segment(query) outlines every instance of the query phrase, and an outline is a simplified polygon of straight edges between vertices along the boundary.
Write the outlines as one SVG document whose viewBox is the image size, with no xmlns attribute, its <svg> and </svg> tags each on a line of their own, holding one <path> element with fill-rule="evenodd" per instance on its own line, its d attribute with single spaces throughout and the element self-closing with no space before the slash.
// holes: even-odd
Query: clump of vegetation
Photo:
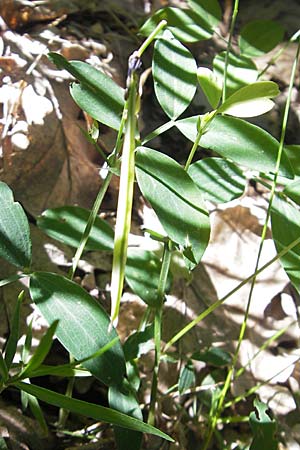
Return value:
<svg viewBox="0 0 300 450">
<path fill-rule="evenodd" d="M 264 70 L 258 71 L 253 58 L 267 53 L 283 40 L 284 30 L 280 24 L 265 20 L 250 22 L 241 29 L 237 47 L 231 44 L 239 7 L 236 0 L 226 50 L 215 56 L 212 67 L 199 67 L 187 44 L 211 38 L 217 31 L 222 12 L 217 0 L 189 0 L 187 9 L 167 7 L 158 11 L 139 29 L 145 40 L 129 58 L 125 91 L 104 73 L 81 61 L 68 61 L 60 54 L 50 53 L 49 57 L 56 66 L 69 72 L 75 79 L 70 88 L 72 98 L 93 119 L 88 138 L 96 145 L 102 124 L 117 131 L 116 143 L 110 155 L 106 158 L 107 172 L 91 212 L 73 205 L 46 210 L 38 220 L 38 226 L 48 235 L 76 249 L 69 274 L 65 277 L 59 274 L 31 270 L 31 240 L 28 219 L 20 204 L 15 202 L 10 187 L 0 182 L 1 209 L 0 214 L 0 256 L 18 269 L 15 275 L 0 282 L 4 286 L 25 277 L 29 279 L 29 295 L 50 326 L 35 351 L 31 354 L 31 328 L 27 334 L 20 364 L 13 363 L 19 337 L 19 320 L 24 291 L 17 298 L 10 335 L 0 358 L 0 389 L 19 389 L 24 407 L 28 404 L 46 433 L 47 427 L 39 400 L 61 408 L 60 427 L 65 425 L 64 410 L 113 424 L 117 449 L 138 450 L 142 444 L 142 433 L 154 434 L 161 439 L 159 449 L 177 448 L 176 422 L 168 428 L 166 419 L 160 415 L 162 401 L 175 392 L 192 399 L 192 413 L 186 411 L 184 420 L 192 422 L 199 440 L 197 448 L 225 448 L 276 449 L 280 440 L 275 419 L 268 415 L 268 406 L 256 398 L 250 416 L 240 416 L 233 407 L 243 399 L 231 396 L 230 385 L 248 366 L 238 367 L 239 353 L 245 334 L 253 290 L 258 275 L 279 259 L 296 290 L 300 293 L 300 232 L 298 147 L 287 148 L 284 144 L 292 91 L 299 54 L 299 32 L 288 39 L 298 45 L 293 64 L 279 142 L 268 132 L 246 120 L 269 112 L 279 91 L 277 83 L 263 80 Z M 190 273 L 198 266 L 209 243 L 211 225 L 206 200 L 220 205 L 242 196 L 249 171 L 254 182 L 259 182 L 269 190 L 269 203 L 253 273 L 222 298 L 217 300 L 181 329 L 174 329 L 172 338 L 165 344 L 162 340 L 164 300 L 172 285 L 172 259 L 175 254 Z M 251 284 L 246 310 L 234 353 L 230 354 L 217 347 L 202 349 L 189 355 L 181 355 L 176 351 L 179 340 L 247 283 Z M 111 252 L 113 259 L 111 281 L 111 315 L 82 287 L 73 281 L 82 253 L 89 250 Z M 156 214 L 164 231 L 144 230 L 160 247 L 160 254 L 128 246 L 135 183 Z M 167 118 L 166 122 L 147 136 L 140 135 L 138 118 L 144 81 L 142 73 L 142 56 L 154 44 L 152 70 L 155 95 Z M 117 330 L 124 280 L 147 306 L 137 330 L 121 344 Z M 151 148 L 151 140 L 171 129 L 179 130 L 192 144 L 183 166 L 170 156 Z M 72 379 L 91 375 L 107 386 L 109 407 L 72 398 Z M 114 174 L 120 176 L 119 192 L 115 230 L 104 220 L 98 217 L 102 202 Z M 143 354 L 153 348 L 149 342 L 154 342 L 154 360 L 149 404 L 144 405 L 139 363 Z M 162 395 L 159 391 L 160 364 L 164 359 L 180 364 L 178 383 Z M 44 362 L 55 336 L 70 354 L 70 364 L 47 366 Z M 51 375 L 70 379 L 65 396 L 34 384 L 34 377 Z M 229 442 L 219 427 L 249 421 L 249 432 L 243 442 Z M 210 108 L 206 113 L 182 118 L 200 88 Z M 277 255 L 262 266 L 261 255 L 270 220 Z M 203 361 L 209 370 L 198 385 L 194 361 Z M 203 148 L 213 151 L 215 155 L 194 161 Z M 244 398 L 256 392 L 258 385 L 244 394 Z M 276 339 L 277 333 L 266 345 Z"/>
</svg>

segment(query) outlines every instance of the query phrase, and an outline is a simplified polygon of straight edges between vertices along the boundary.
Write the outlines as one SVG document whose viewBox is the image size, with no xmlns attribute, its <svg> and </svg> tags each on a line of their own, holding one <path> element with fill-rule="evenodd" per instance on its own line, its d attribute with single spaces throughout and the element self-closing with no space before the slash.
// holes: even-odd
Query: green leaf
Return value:
<svg viewBox="0 0 300 450">
<path fill-rule="evenodd" d="M 218 25 L 222 18 L 222 11 L 218 1 L 216 0 L 188 0 L 188 4 L 201 18 L 207 22 L 207 26 L 214 30 L 216 29 Z"/>
<path fill-rule="evenodd" d="M 109 317 L 96 300 L 92 297 L 79 285 L 59 275 L 45 272 L 36 272 L 31 275 L 30 286 L 30 293 L 32 298 L 49 324 L 52 324 L 55 320 L 59 320 L 56 335 L 59 340 L 75 359 L 80 360 L 88 357 L 113 340 L 117 335 L 114 328 L 109 334 L 108 330 L 110 323 Z M 125 362 L 123 352 L 119 342 L 103 354 L 85 362 L 83 364 L 93 375 L 108 385 L 122 383 L 125 372 Z"/>
<path fill-rule="evenodd" d="M 282 41 L 284 34 L 284 27 L 280 23 L 270 20 L 259 19 L 247 23 L 242 29 L 240 33 L 239 42 L 239 46 L 242 54 L 249 57 L 255 57 L 260 56 L 270 51 L 277 45 Z"/>
<path fill-rule="evenodd" d="M 0 349 L 0 378 L 2 378 L 5 382 L 8 379 L 9 375 L 8 368 L 7 368 L 5 360 L 2 354 L 2 352 Z"/>
<path fill-rule="evenodd" d="M 226 88 L 227 96 L 232 94 L 235 91 L 242 87 L 255 82 L 258 76 L 258 72 L 255 63 L 250 59 L 246 57 L 237 55 L 230 53 L 228 58 L 227 75 L 227 81 Z M 226 52 L 222 52 L 215 57 L 213 61 L 213 68 L 214 72 L 223 85 Z"/>
<path fill-rule="evenodd" d="M 154 324 L 150 324 L 142 331 L 138 331 L 129 336 L 125 342 L 123 348 L 125 356 L 126 361 L 130 361 L 140 357 L 144 354 L 148 353 L 149 351 L 154 349 L 154 344 L 153 340 L 154 336 Z"/>
<path fill-rule="evenodd" d="M 83 415 L 90 417 L 96 420 L 107 422 L 118 426 L 156 435 L 173 443 L 173 439 L 159 430 L 141 421 L 109 408 L 90 403 L 72 398 L 35 385 L 22 382 L 13 383 L 17 388 L 26 392 L 49 404 L 66 409 L 76 414 Z"/>
<path fill-rule="evenodd" d="M 153 307 L 157 306 L 157 291 L 160 275 L 161 264 L 159 258 L 152 252 L 143 250 L 136 248 L 129 247 L 125 272 L 126 281 L 135 294 L 137 294 L 144 302 Z M 170 288 L 171 280 L 169 276 L 167 288 L 167 292 Z"/>
<path fill-rule="evenodd" d="M 218 79 L 214 72 L 212 72 L 209 68 L 203 67 L 199 67 L 197 70 L 197 75 L 198 81 L 208 101 L 214 110 L 216 109 L 219 103 L 221 96 L 222 92 L 222 88 Z"/>
<path fill-rule="evenodd" d="M 73 98 L 76 103 L 93 118 L 113 129 L 119 129 L 124 103 L 124 90 L 119 86 L 107 75 L 86 63 L 79 61 L 68 61 L 62 55 L 55 53 L 49 53 L 48 57 L 58 68 L 65 69 L 75 77 L 80 82 L 71 84 L 70 91 Z"/>
<path fill-rule="evenodd" d="M 168 32 L 165 32 L 162 39 L 157 40 L 155 44 L 152 68 L 156 96 L 161 106 L 165 112 L 171 119 L 175 119 L 181 115 L 189 105 L 195 95 L 197 83 L 197 78 L 196 76 L 197 68 L 195 60 L 189 50 L 185 47 Z"/>
<path fill-rule="evenodd" d="M 293 168 L 294 172 L 297 177 L 300 177 L 300 145 L 288 145 L 286 146 L 285 147 L 285 151 L 288 157 Z"/>
<path fill-rule="evenodd" d="M 136 171 L 138 184 L 145 198 L 149 201 L 170 239 L 179 244 L 182 249 L 185 256 L 194 263 L 199 262 L 208 243 L 210 230 L 209 218 L 202 199 L 201 193 L 190 177 L 178 163 L 169 157 L 146 147 L 139 147 L 136 153 Z"/>
<path fill-rule="evenodd" d="M 300 178 L 295 181 L 290 183 L 287 185 L 286 186 L 283 191 L 284 193 L 285 194 L 295 202 L 298 204 L 300 204 Z"/>
<path fill-rule="evenodd" d="M 193 364 L 191 360 L 188 360 L 186 364 L 182 368 L 180 372 L 178 386 L 179 393 L 181 394 L 188 389 L 194 385 L 196 380 Z"/>
<path fill-rule="evenodd" d="M 31 263 L 31 244 L 29 224 L 25 213 L 20 204 L 14 201 L 13 194 L 10 188 L 4 182 L 0 182 L 0 202 L 1 206 L 0 213 L 0 257 L 14 265 L 21 268 L 28 268 Z"/>
<path fill-rule="evenodd" d="M 141 421 L 144 419 L 135 393 L 126 379 L 125 378 L 122 387 L 111 386 L 109 389 L 108 396 L 110 407 Z M 138 432 L 131 430 L 118 427 L 114 427 L 114 432 L 118 450 L 139 450 L 141 446 L 142 438 L 142 434 Z"/>
<path fill-rule="evenodd" d="M 20 375 L 23 379 L 29 377 L 30 377 L 30 373 L 39 368 L 48 354 L 50 350 L 55 332 L 58 324 L 58 320 L 55 320 L 51 325 L 42 338 L 38 346 L 33 355 L 28 362 L 22 371 Z"/>
<path fill-rule="evenodd" d="M 5 360 L 8 371 L 10 368 L 17 349 L 17 345 L 19 337 L 20 319 L 21 305 L 24 298 L 24 291 L 21 291 L 18 297 L 14 311 L 11 325 L 10 326 L 10 332 L 9 336 L 5 350 Z"/>
<path fill-rule="evenodd" d="M 72 247 L 77 248 L 79 245 L 89 217 L 90 211 L 86 209 L 75 206 L 65 206 L 46 210 L 37 220 L 38 227 L 44 231 L 49 236 Z M 107 222 L 97 217 L 91 231 L 89 238 L 85 247 L 85 250 L 107 250 L 112 251 L 114 243 L 114 232 Z"/>
<path fill-rule="evenodd" d="M 250 446 L 250 450 L 259 450 L 263 449 L 274 450 L 278 450 L 278 440 L 274 437 L 277 429 L 277 425 L 276 421 L 267 414 L 268 406 L 256 399 L 254 401 L 254 405 L 258 413 L 251 412 L 249 416 L 249 420 L 253 435 L 253 440 Z"/>
<path fill-rule="evenodd" d="M 216 347 L 212 347 L 208 349 L 208 350 L 196 352 L 192 354 L 191 359 L 202 361 L 214 366 L 219 367 L 225 366 L 230 364 L 232 359 L 229 353 L 220 348 Z"/>
<path fill-rule="evenodd" d="M 49 431 L 48 428 L 43 412 L 36 397 L 33 396 L 22 391 L 24 393 L 23 394 L 27 395 L 30 409 L 33 415 L 36 419 L 42 431 L 44 436 L 47 436 Z"/>
<path fill-rule="evenodd" d="M 245 190 L 246 178 L 241 170 L 236 165 L 221 158 L 210 158 L 206 158 L 191 165 L 187 171 L 202 193 L 203 198 L 211 201 L 215 203 L 226 203 L 241 196 Z"/>
<path fill-rule="evenodd" d="M 288 245 L 300 236 L 300 213 L 299 209 L 292 205 L 282 198 L 278 196 L 276 196 L 273 201 L 272 205 L 271 220 L 273 240 L 274 240 L 277 252 L 279 252 Z M 297 245 L 280 259 L 281 264 L 289 277 L 292 283 L 300 294 L 300 245 Z"/>
<path fill-rule="evenodd" d="M 273 173 L 275 169 L 279 144 L 277 140 L 264 130 L 257 126 L 249 123 L 241 119 L 225 116 L 216 116 L 209 125 L 208 129 L 201 138 L 200 142 L 200 146 L 211 149 L 220 155 L 231 160 L 236 163 L 264 173 L 269 172 Z M 174 122 L 176 126 L 188 139 L 194 142 L 197 135 L 197 126 L 198 116 L 194 116 Z M 289 161 L 285 153 L 283 153 L 280 171 L 280 175 L 289 178 L 293 178 L 294 174 Z"/>
<path fill-rule="evenodd" d="M 183 42 L 195 42 L 207 39 L 210 39 L 213 34 L 213 30 L 208 22 L 212 18 L 210 17 L 206 18 L 189 9 L 184 9 L 172 7 L 166 7 L 155 12 L 144 24 L 140 29 L 140 33 L 145 36 L 148 36 L 155 28 L 161 20 L 166 20 L 168 24 L 166 28 L 168 30 L 179 40 Z M 160 38 L 162 33 L 157 36 Z"/>
<path fill-rule="evenodd" d="M 218 113 L 225 113 L 233 116 L 244 117 L 254 117 L 265 113 L 274 107 L 274 103 L 269 99 L 279 95 L 280 92 L 277 84 L 271 81 L 259 81 L 261 82 L 256 82 L 241 88 L 230 96 L 217 110 Z"/>
</svg>

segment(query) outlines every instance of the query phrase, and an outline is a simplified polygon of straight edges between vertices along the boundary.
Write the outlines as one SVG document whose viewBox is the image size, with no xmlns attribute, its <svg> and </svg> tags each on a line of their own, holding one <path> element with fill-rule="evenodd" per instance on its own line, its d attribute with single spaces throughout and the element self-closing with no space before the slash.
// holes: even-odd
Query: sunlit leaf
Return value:
<svg viewBox="0 0 300 450">
<path fill-rule="evenodd" d="M 153 31 L 159 22 L 163 19 L 167 21 L 167 29 L 178 39 L 183 42 L 195 42 L 211 38 L 214 31 L 208 22 L 212 19 L 210 15 L 206 20 L 206 18 L 189 9 L 184 9 L 172 7 L 166 7 L 155 12 L 143 25 L 140 30 L 140 34 L 147 36 Z M 161 38 L 161 34 L 157 36 Z"/>
<path fill-rule="evenodd" d="M 201 147 L 208 148 L 214 151 L 220 155 L 231 160 L 236 163 L 250 168 L 254 170 L 273 173 L 275 169 L 279 144 L 277 140 L 264 130 L 257 126 L 249 123 L 241 119 L 227 116 L 216 116 L 209 125 L 208 129 L 201 138 L 200 143 Z M 198 116 L 183 119 L 175 122 L 176 127 L 189 139 L 194 142 L 197 135 L 197 126 Z M 280 175 L 290 178 L 294 176 L 292 168 L 288 159 L 285 153 L 283 153 L 280 169 Z"/>
<path fill-rule="evenodd" d="M 271 20 L 259 19 L 247 23 L 242 29 L 240 33 L 239 40 L 239 46 L 242 54 L 249 57 L 255 57 L 260 56 L 270 51 L 277 45 L 282 41 L 284 34 L 284 30 L 283 26 L 279 23 Z"/>
<path fill-rule="evenodd" d="M 93 118 L 106 125 L 117 130 L 119 129 L 121 117 L 124 105 L 124 90 L 113 81 L 110 77 L 99 70 L 84 62 L 80 61 L 68 61 L 62 55 L 55 53 L 49 53 L 48 56 L 57 67 L 66 70 L 74 76 L 79 83 L 73 83 L 70 88 L 71 94 L 76 103 Z"/>
<path fill-rule="evenodd" d="M 30 286 L 30 295 L 49 324 L 51 324 L 56 320 L 60 321 L 55 334 L 65 348 L 78 360 L 86 358 L 99 350 L 117 336 L 114 328 L 109 334 L 108 330 L 110 322 L 109 316 L 96 301 L 79 285 L 59 275 L 45 272 L 36 272 L 31 275 Z M 108 385 L 122 383 L 125 372 L 125 361 L 121 345 L 117 343 L 102 355 L 86 361 L 82 364 L 96 377 Z"/>
<path fill-rule="evenodd" d="M 273 239 L 275 243 L 278 253 L 300 236 L 300 212 L 298 208 L 292 205 L 282 198 L 278 196 L 276 196 L 273 201 L 272 206 L 271 219 Z M 300 245 L 297 245 L 280 259 L 281 264 L 289 277 L 292 283 L 300 294 Z"/>
<path fill-rule="evenodd" d="M 246 57 L 237 55 L 230 53 L 228 58 L 227 75 L 226 90 L 227 96 L 231 95 L 232 93 L 240 88 L 256 81 L 258 76 L 258 72 L 256 66 L 252 60 Z M 222 85 L 223 83 L 224 72 L 225 66 L 225 58 L 226 52 L 223 52 L 217 55 L 216 55 L 213 61 L 213 68 L 214 72 L 219 79 Z"/>
<path fill-rule="evenodd" d="M 18 382 L 14 384 L 17 388 L 26 392 L 49 404 L 66 409 L 76 414 L 82 415 L 93 418 L 93 419 L 110 423 L 119 426 L 142 432 L 153 434 L 163 438 L 169 441 L 173 441 L 170 437 L 156 428 L 149 425 L 137 419 L 128 416 L 112 409 L 72 398 L 38 386 L 22 382 Z"/>
<path fill-rule="evenodd" d="M 269 99 L 279 95 L 280 92 L 277 84 L 271 81 L 262 81 L 260 82 L 256 82 L 241 88 L 230 96 L 226 100 L 218 109 L 218 113 L 225 113 L 233 116 L 242 117 L 254 117 L 265 113 L 274 107 L 274 103 Z"/>
<path fill-rule="evenodd" d="M 20 204 L 14 201 L 13 194 L 10 188 L 4 182 L 0 182 L 0 202 L 1 206 L 0 211 L 0 257 L 6 260 L 17 267 L 24 268 L 29 267 L 31 263 L 31 244 L 29 224 L 25 213 Z"/>
<path fill-rule="evenodd" d="M 81 238 L 86 226 L 90 214 L 90 210 L 75 206 L 63 206 L 52 209 L 46 209 L 37 220 L 38 227 L 51 237 L 59 241 L 76 248 L 79 246 Z M 113 250 L 114 233 L 113 230 L 107 222 L 97 217 L 93 226 L 86 245 L 85 250 Z"/>
<path fill-rule="evenodd" d="M 204 199 L 206 199 L 216 203 L 225 203 L 241 196 L 245 189 L 246 179 L 241 170 L 237 166 L 232 163 L 220 158 L 205 158 L 191 165 L 188 170 L 189 174 L 201 191 Z"/>
<path fill-rule="evenodd" d="M 216 109 L 219 103 L 221 97 L 222 89 L 219 80 L 213 72 L 209 68 L 203 67 L 199 67 L 197 70 L 198 81 L 208 101 L 214 110 Z"/>
<path fill-rule="evenodd" d="M 138 184 L 145 198 L 149 201 L 170 239 L 179 244 L 182 249 L 184 254 L 191 262 L 195 263 L 199 262 L 208 242 L 210 230 L 209 218 L 201 196 L 201 193 L 190 177 L 178 163 L 169 157 L 161 153 L 145 147 L 141 147 L 137 150 L 136 157 L 136 171 Z"/>
<path fill-rule="evenodd" d="M 195 60 L 189 50 L 184 46 L 168 32 L 165 32 L 162 39 L 157 40 L 155 44 L 152 69 L 153 73 L 155 93 L 160 104 L 164 111 L 171 119 L 175 119 L 181 115 L 189 105 L 195 95 L 197 83 L 197 79 L 196 74 L 197 68 Z"/>
<path fill-rule="evenodd" d="M 129 247 L 125 273 L 126 280 L 129 286 L 133 291 L 136 294 L 146 303 L 151 306 L 156 306 L 158 301 L 157 294 L 157 289 L 159 281 L 161 265 L 159 258 L 152 252 L 143 250 L 136 248 Z M 169 290 L 171 281 L 169 276 L 166 292 Z"/>
<path fill-rule="evenodd" d="M 278 445 L 279 443 L 275 436 L 277 425 L 276 421 L 269 416 L 268 412 L 268 406 L 256 399 L 253 402 L 257 412 L 251 412 L 249 416 L 249 420 L 253 435 L 253 440 L 250 446 L 250 450 L 259 450 L 263 449 L 274 450 L 278 450 Z"/>
</svg>

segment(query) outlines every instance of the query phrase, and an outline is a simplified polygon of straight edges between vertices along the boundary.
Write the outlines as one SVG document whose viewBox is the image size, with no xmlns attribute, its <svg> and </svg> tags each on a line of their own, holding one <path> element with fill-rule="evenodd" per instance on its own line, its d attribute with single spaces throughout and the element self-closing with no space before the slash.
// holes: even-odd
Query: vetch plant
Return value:
<svg viewBox="0 0 300 450">
<path fill-rule="evenodd" d="M 33 355 L 28 359 L 30 344 L 30 327 L 24 348 L 22 364 L 13 365 L 19 334 L 18 326 L 23 292 L 16 302 L 12 331 L 0 360 L 1 390 L 14 387 L 22 391 L 46 432 L 46 426 L 37 399 L 70 411 L 113 424 L 118 449 L 140 449 L 143 433 L 151 433 L 171 443 L 172 437 L 157 428 L 160 399 L 159 385 L 159 370 L 161 359 L 174 357 L 175 344 L 197 324 L 225 302 L 233 294 L 250 281 L 251 285 L 247 308 L 234 355 L 215 349 L 197 352 L 183 359 L 177 386 L 180 395 L 206 390 L 205 386 L 215 386 L 209 398 L 204 398 L 207 420 L 202 438 L 204 449 L 208 449 L 214 437 L 218 448 L 224 448 L 217 427 L 219 423 L 242 421 L 246 418 L 222 417 L 223 410 L 233 404 L 228 401 L 230 384 L 241 372 L 236 370 L 241 343 L 245 333 L 253 289 L 258 274 L 279 259 L 296 290 L 300 293 L 300 250 L 299 173 L 295 175 L 291 149 L 286 149 L 284 142 L 292 91 L 299 54 L 299 32 L 289 40 L 298 42 L 283 121 L 280 142 L 264 129 L 244 119 L 267 113 L 272 109 L 280 88 L 275 82 L 263 80 L 252 58 L 270 51 L 282 40 L 284 31 L 280 24 L 270 21 L 259 20 L 248 24 L 241 30 L 238 49 L 231 46 L 239 2 L 235 3 L 226 51 L 216 55 L 211 68 L 200 67 L 186 44 L 212 38 L 221 19 L 221 9 L 217 1 L 188 0 L 188 7 L 184 9 L 169 7 L 159 10 L 145 22 L 140 31 L 147 39 L 129 58 L 125 91 L 105 74 L 81 61 L 68 61 L 60 54 L 50 53 L 49 57 L 58 67 L 71 73 L 76 81 L 71 84 L 70 93 L 75 101 L 94 121 L 95 134 L 90 137 L 96 144 L 98 128 L 103 124 L 118 132 L 115 145 L 107 160 L 108 170 L 91 212 L 75 206 L 65 206 L 46 210 L 38 220 L 38 226 L 50 236 L 76 249 L 70 272 L 66 277 L 53 273 L 31 270 L 31 241 L 28 221 L 21 205 L 15 202 L 10 187 L 0 182 L 0 196 L 3 207 L 0 213 L 0 256 L 18 268 L 17 274 L 0 282 L 0 287 L 16 281 L 21 277 L 29 277 L 31 298 L 49 324 L 49 328 Z M 162 330 L 164 300 L 172 284 L 171 264 L 173 255 L 179 253 L 188 271 L 192 272 L 199 264 L 210 239 L 210 220 L 206 200 L 220 205 L 243 195 L 247 169 L 259 180 L 270 188 L 269 205 L 253 274 L 222 298 L 217 300 L 180 330 L 174 329 L 174 336 L 163 347 Z M 113 257 L 111 281 L 111 316 L 79 285 L 72 281 L 83 251 L 109 251 Z M 68 377 L 92 375 L 108 387 L 109 408 L 75 399 L 32 384 L 28 380 L 46 374 Z M 161 258 L 152 252 L 128 247 L 135 182 L 155 212 L 165 233 L 147 230 L 152 238 L 161 243 Z M 145 137 L 139 129 L 138 117 L 142 103 L 142 55 L 154 41 L 152 71 L 155 95 L 168 120 Z M 128 285 L 146 303 L 146 312 L 137 331 L 122 344 L 117 333 L 118 316 L 125 278 Z M 192 143 L 184 165 L 164 153 L 150 148 L 152 139 L 172 128 L 176 129 Z M 259 419 L 252 412 L 249 418 L 254 437 L 250 449 L 256 450 L 269 440 L 276 449 L 275 424 L 266 412 L 266 406 L 256 400 Z M 142 411 L 138 396 L 141 384 L 137 363 L 141 355 L 154 348 L 155 354 L 149 405 Z M 113 174 L 120 174 L 119 194 L 115 230 L 97 215 Z M 43 364 L 55 335 L 75 361 L 54 367 Z M 217 382 L 211 373 L 198 387 L 192 360 L 206 362 L 225 371 L 225 377 Z M 270 218 L 277 256 L 261 266 L 260 258 Z M 197 89 L 201 89 L 211 109 L 204 114 L 182 117 L 194 99 Z M 201 155 L 201 148 L 208 149 L 218 155 L 194 161 L 195 156 Z M 266 430 L 272 424 L 272 437 Z M 278 188 L 278 177 L 284 189 Z M 268 344 L 279 337 L 276 333 Z"/>
</svg>

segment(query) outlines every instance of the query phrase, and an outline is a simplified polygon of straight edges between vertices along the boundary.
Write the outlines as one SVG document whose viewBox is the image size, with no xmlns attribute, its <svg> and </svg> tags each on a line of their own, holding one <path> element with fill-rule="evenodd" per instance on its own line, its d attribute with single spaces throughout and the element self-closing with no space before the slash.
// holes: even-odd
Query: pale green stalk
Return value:
<svg viewBox="0 0 300 450">
<path fill-rule="evenodd" d="M 166 24 L 166 21 L 162 21 L 141 46 L 139 50 L 135 51 L 129 58 L 128 67 L 127 90 L 128 97 L 127 102 L 127 114 L 126 119 L 120 178 L 119 192 L 115 232 L 113 260 L 111 284 L 111 325 L 116 326 L 117 324 L 121 298 L 124 282 L 125 268 L 127 256 L 128 237 L 130 229 L 131 221 L 135 171 L 134 164 L 134 153 L 136 145 L 135 141 L 137 130 L 137 116 L 139 108 L 140 99 L 139 86 L 139 78 L 137 72 L 140 66 L 140 59 L 143 53 L 153 40 Z"/>
<path fill-rule="evenodd" d="M 258 268 L 264 243 L 267 233 L 269 221 L 271 214 L 271 208 L 275 194 L 282 156 L 284 143 L 291 100 L 292 91 L 299 57 L 300 42 L 299 40 L 297 51 L 293 65 L 290 79 L 288 95 L 285 107 L 280 140 L 277 157 L 274 178 L 271 190 L 267 213 L 263 228 L 254 272 L 256 272 Z M 228 372 L 219 400 L 217 410 L 212 420 L 206 443 L 204 450 L 208 447 L 211 438 L 217 424 L 218 419 L 223 409 L 224 402 L 232 380 L 233 378 L 234 372 L 238 359 L 240 348 L 245 335 L 247 324 L 254 288 L 256 281 L 256 276 L 254 276 L 251 281 L 250 291 L 249 294 L 244 319 L 241 326 L 237 347 L 234 354 L 231 366 Z"/>
</svg>

